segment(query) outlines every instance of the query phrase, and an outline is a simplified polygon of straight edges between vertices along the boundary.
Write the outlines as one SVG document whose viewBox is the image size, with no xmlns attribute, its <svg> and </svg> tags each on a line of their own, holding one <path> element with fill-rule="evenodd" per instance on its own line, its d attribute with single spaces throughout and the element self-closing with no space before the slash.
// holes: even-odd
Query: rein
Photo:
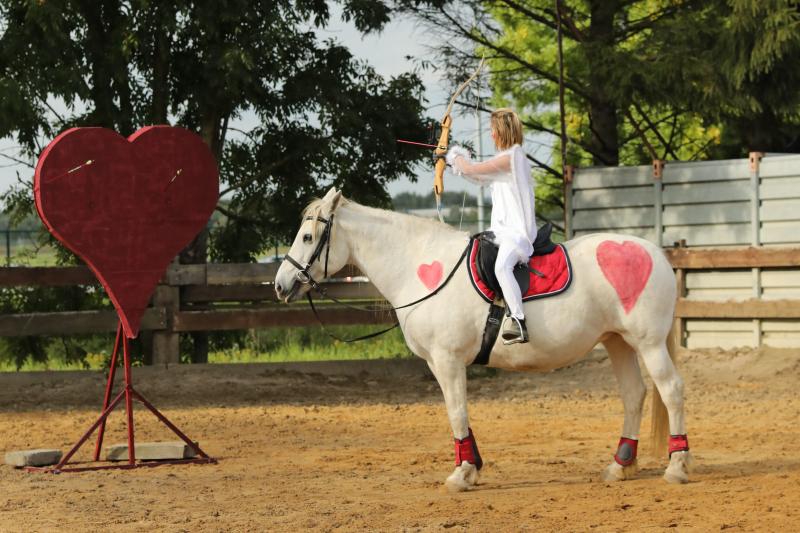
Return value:
<svg viewBox="0 0 800 533">
<path fill-rule="evenodd" d="M 324 272 L 324 278 L 328 277 L 328 260 L 332 230 L 333 213 L 328 220 L 319 216 L 315 217 L 306 217 L 305 220 L 316 220 L 325 223 L 325 228 L 315 249 L 305 266 L 286 254 L 284 259 L 297 268 L 296 278 L 301 284 L 309 285 L 323 297 L 354 310 L 371 312 L 394 311 L 409 307 L 420 303 L 438 294 L 451 280 L 468 253 L 471 242 L 467 245 L 453 268 L 443 282 L 432 292 L 418 299 L 403 305 L 386 309 L 372 307 L 368 308 L 356 306 L 346 303 L 328 294 L 326 289 L 312 277 L 308 270 L 314 262 L 320 258 L 323 248 L 327 248 L 325 255 Z M 309 290 L 306 296 L 312 311 L 325 333 L 337 341 L 349 343 L 369 339 L 386 333 L 399 326 L 399 321 L 390 327 L 376 332 L 350 339 L 344 339 L 330 332 L 322 321 L 314 304 Z"/>
</svg>

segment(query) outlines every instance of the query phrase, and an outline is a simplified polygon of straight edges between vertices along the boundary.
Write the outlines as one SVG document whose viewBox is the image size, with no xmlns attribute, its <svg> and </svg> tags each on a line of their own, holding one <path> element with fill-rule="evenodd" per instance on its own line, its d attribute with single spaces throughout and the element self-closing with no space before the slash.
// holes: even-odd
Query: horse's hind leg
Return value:
<svg viewBox="0 0 800 533">
<path fill-rule="evenodd" d="M 621 437 L 618 448 L 613 460 L 603 473 L 603 480 L 608 482 L 613 481 L 619 481 L 631 478 L 637 472 L 637 446 L 642 416 L 643 403 L 646 393 L 646 389 L 640 370 L 636 351 L 618 335 L 615 334 L 602 342 L 608 351 L 612 367 L 617 379 L 620 393 L 624 408 L 624 419 Z"/>
<path fill-rule="evenodd" d="M 478 470 L 482 467 L 482 462 L 468 422 L 466 387 L 466 368 L 463 362 L 457 359 L 450 354 L 432 354 L 433 358 L 427 362 L 442 390 L 446 405 L 447 412 L 455 440 L 456 460 L 456 468 L 444 483 L 450 491 L 464 491 L 475 485 L 478 480 Z"/>
<path fill-rule="evenodd" d="M 639 347 L 639 352 L 666 408 L 670 435 L 669 444 L 670 463 L 664 474 L 664 479 L 671 483 L 688 483 L 688 476 L 692 461 L 686 436 L 686 428 L 684 412 L 684 388 L 683 381 L 677 371 L 667 349 L 666 342 L 662 341 L 654 344 L 645 344 Z M 657 418 L 654 424 L 660 424 Z M 654 412 L 654 417 L 659 416 Z"/>
</svg>

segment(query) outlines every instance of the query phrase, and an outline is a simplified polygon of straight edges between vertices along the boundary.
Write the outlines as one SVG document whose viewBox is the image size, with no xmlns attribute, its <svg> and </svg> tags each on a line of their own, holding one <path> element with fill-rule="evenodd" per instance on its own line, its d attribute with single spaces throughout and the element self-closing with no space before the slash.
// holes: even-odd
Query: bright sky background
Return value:
<svg viewBox="0 0 800 533">
<path fill-rule="evenodd" d="M 396 18 L 379 34 L 373 34 L 363 37 L 353 26 L 334 17 L 331 26 L 317 32 L 320 39 L 335 39 L 347 46 L 355 57 L 366 60 L 383 76 L 390 76 L 413 70 L 415 65 L 406 56 L 433 58 L 425 46 L 431 44 L 423 29 L 407 18 Z M 434 72 L 422 72 L 429 108 L 429 115 L 438 120 L 449 98 L 449 85 Z M 417 184 L 407 179 L 402 179 L 390 184 L 389 189 L 392 196 L 406 190 L 425 194 L 432 188 L 433 168 L 421 170 Z M 475 113 L 454 115 L 453 142 L 466 141 L 476 142 L 477 123 Z M 32 175 L 32 169 L 22 165 L 15 165 L 3 158 L 0 162 L 0 191 L 4 191 L 16 181 L 16 171 L 24 178 Z M 453 191 L 468 191 L 476 195 L 478 188 L 448 173 L 445 177 L 445 189 Z M 483 116 L 484 155 L 493 154 L 493 146 L 488 133 L 488 117 Z M 0 139 L 0 153 L 17 156 L 13 142 Z M 255 116 L 243 116 L 237 125 L 246 129 L 257 120 Z M 426 132 L 420 132 L 420 140 L 425 141 Z"/>
</svg>

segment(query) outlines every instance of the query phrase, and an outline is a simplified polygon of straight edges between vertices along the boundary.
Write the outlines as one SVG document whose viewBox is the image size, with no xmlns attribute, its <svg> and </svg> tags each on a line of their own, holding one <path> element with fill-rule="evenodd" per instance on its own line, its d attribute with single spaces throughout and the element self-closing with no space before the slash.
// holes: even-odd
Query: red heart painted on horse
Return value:
<svg viewBox="0 0 800 533">
<path fill-rule="evenodd" d="M 598 263 L 604 275 L 616 291 L 627 315 L 635 305 L 639 297 L 644 289 L 652 271 L 652 259 L 650 255 L 641 245 L 631 241 L 625 241 L 621 244 L 613 241 L 604 241 L 597 247 L 596 254 Z"/>
<path fill-rule="evenodd" d="M 38 213 L 52 234 L 86 263 L 105 288 L 120 317 L 126 336 L 133 338 L 138 334 L 142 315 L 157 284 L 171 261 L 205 226 L 217 203 L 219 189 L 217 165 L 210 150 L 200 137 L 185 129 L 166 126 L 153 126 L 139 130 L 127 139 L 110 130 L 101 128 L 73 128 L 62 133 L 48 145 L 38 161 L 34 180 L 35 200 Z"/>
<path fill-rule="evenodd" d="M 434 261 L 430 264 L 421 264 L 417 270 L 417 275 L 424 285 L 430 290 L 435 289 L 441 281 L 443 270 L 442 264 L 438 261 Z"/>
</svg>

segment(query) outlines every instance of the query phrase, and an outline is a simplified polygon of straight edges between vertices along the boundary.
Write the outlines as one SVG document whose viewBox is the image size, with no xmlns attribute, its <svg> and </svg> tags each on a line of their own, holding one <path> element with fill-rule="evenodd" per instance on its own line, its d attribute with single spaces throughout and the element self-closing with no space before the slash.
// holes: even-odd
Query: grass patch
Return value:
<svg viewBox="0 0 800 533">
<path fill-rule="evenodd" d="M 243 347 L 209 352 L 209 363 L 288 362 L 340 360 L 363 360 L 385 358 L 398 358 L 413 357 L 405 343 L 401 331 L 397 328 L 379 337 L 353 343 L 347 343 L 333 340 L 317 326 L 309 327 L 275 328 L 249 331 Z M 327 329 L 341 338 L 353 338 L 380 330 L 383 326 L 359 326 L 332 326 Z"/>
<path fill-rule="evenodd" d="M 209 363 L 240 363 L 295 362 L 342 360 L 360 360 L 413 357 L 405 343 L 401 331 L 397 328 L 379 337 L 353 343 L 347 343 L 333 340 L 319 326 L 276 328 L 261 330 L 252 330 L 242 337 L 238 347 L 209 351 Z M 102 370 L 108 366 L 114 336 L 108 335 L 84 339 L 81 344 L 87 352 L 83 361 L 67 361 L 61 353 L 51 353 L 46 362 L 37 362 L 27 357 L 19 371 Z M 353 338 L 380 330 L 383 326 L 354 325 L 328 327 L 331 332 L 342 338 Z M 0 359 L 0 372 L 16 372 L 17 368 L 12 360 Z"/>
</svg>

